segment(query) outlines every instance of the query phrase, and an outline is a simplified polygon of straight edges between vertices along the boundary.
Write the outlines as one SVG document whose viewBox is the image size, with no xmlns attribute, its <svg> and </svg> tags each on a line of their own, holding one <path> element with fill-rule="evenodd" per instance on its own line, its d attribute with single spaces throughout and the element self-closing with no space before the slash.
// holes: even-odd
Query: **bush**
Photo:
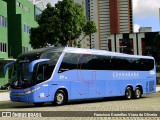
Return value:
<svg viewBox="0 0 160 120">
<path fill-rule="evenodd" d="M 160 66 L 158 64 L 156 67 L 156 72 L 160 72 Z"/>
</svg>

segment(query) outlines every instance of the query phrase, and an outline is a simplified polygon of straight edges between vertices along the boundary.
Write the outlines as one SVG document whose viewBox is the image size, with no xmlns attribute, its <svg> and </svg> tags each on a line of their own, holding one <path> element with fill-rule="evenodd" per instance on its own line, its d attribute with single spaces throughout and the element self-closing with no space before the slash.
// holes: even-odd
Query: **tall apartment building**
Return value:
<svg viewBox="0 0 160 120">
<path fill-rule="evenodd" d="M 101 49 L 108 50 L 108 35 L 112 34 L 123 33 L 131 33 L 133 32 L 133 28 L 132 9 L 132 0 L 74 0 L 74 1 L 79 3 L 82 4 L 85 10 L 86 16 L 87 19 L 92 20 L 96 23 L 97 29 L 97 33 L 93 34 L 91 37 L 91 47 L 97 49 Z"/>
<path fill-rule="evenodd" d="M 33 3 L 28 0 L 0 0 L 0 87 L 6 83 L 8 82 L 8 74 L 5 75 L 3 72 L 3 68 L 5 64 L 13 59 L 13 58 L 16 59 L 18 55 L 31 49 L 31 45 L 29 43 L 30 38 L 28 37 L 30 36 L 29 31 L 31 27 L 35 27 L 38 26 L 37 21 L 36 23 L 37 18 L 41 12 L 42 11 L 33 4 Z"/>
</svg>

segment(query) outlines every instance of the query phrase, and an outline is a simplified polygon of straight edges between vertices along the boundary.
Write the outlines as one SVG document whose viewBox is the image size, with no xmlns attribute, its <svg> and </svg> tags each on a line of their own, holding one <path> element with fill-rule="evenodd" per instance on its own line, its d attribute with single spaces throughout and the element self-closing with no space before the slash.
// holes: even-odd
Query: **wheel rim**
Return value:
<svg viewBox="0 0 160 120">
<path fill-rule="evenodd" d="M 137 98 L 139 98 L 141 94 L 141 91 L 138 89 L 136 89 L 135 93 Z"/>
<path fill-rule="evenodd" d="M 56 97 L 57 102 L 56 100 L 57 104 L 62 104 L 64 100 L 64 97 L 62 93 L 58 93 Z"/>
<path fill-rule="evenodd" d="M 131 98 L 131 93 L 128 89 L 126 93 L 127 98 L 131 99 L 129 98 Z"/>
</svg>

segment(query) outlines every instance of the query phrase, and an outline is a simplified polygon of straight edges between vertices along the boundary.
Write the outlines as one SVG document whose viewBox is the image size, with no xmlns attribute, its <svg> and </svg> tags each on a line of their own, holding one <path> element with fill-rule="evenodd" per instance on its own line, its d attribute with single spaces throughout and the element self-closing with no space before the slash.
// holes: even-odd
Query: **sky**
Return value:
<svg viewBox="0 0 160 120">
<path fill-rule="evenodd" d="M 160 4 L 160 0 L 132 0 L 133 2 L 133 18 L 134 28 L 134 32 L 138 32 L 139 28 L 142 27 L 152 27 L 152 31 L 154 32 L 156 31 L 160 31 L 160 25 L 159 12 Z M 52 5 L 53 5 L 59 1 L 60 0 L 43 0 L 45 6 L 49 1 Z"/>
<path fill-rule="evenodd" d="M 134 31 L 137 32 L 140 26 L 141 27 L 152 27 L 152 31 L 160 31 L 160 25 L 159 12 L 160 4 L 160 0 L 133 0 L 133 17 L 134 27 Z"/>
</svg>

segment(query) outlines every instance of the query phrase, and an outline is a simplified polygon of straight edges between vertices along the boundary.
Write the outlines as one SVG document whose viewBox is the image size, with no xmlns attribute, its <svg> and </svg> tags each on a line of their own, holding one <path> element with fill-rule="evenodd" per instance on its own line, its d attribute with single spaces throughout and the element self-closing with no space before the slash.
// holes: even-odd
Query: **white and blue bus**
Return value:
<svg viewBox="0 0 160 120">
<path fill-rule="evenodd" d="M 10 97 L 11 101 L 18 102 L 24 102 L 33 103 L 36 105 L 41 105 L 46 102 L 52 102 L 58 105 L 64 104 L 68 101 L 73 100 L 87 99 L 108 97 L 117 96 L 124 96 L 128 99 L 135 98 L 140 98 L 142 94 L 148 94 L 152 93 L 156 91 L 156 75 L 155 62 L 153 57 L 147 56 L 130 55 L 126 54 L 112 52 L 101 50 L 97 50 L 67 47 L 63 48 L 50 47 L 48 48 L 38 49 L 22 54 L 17 58 L 16 62 L 9 63 L 4 67 L 4 71 L 6 71 L 7 66 L 12 65 L 13 70 L 12 74 L 10 90 Z"/>
</svg>

